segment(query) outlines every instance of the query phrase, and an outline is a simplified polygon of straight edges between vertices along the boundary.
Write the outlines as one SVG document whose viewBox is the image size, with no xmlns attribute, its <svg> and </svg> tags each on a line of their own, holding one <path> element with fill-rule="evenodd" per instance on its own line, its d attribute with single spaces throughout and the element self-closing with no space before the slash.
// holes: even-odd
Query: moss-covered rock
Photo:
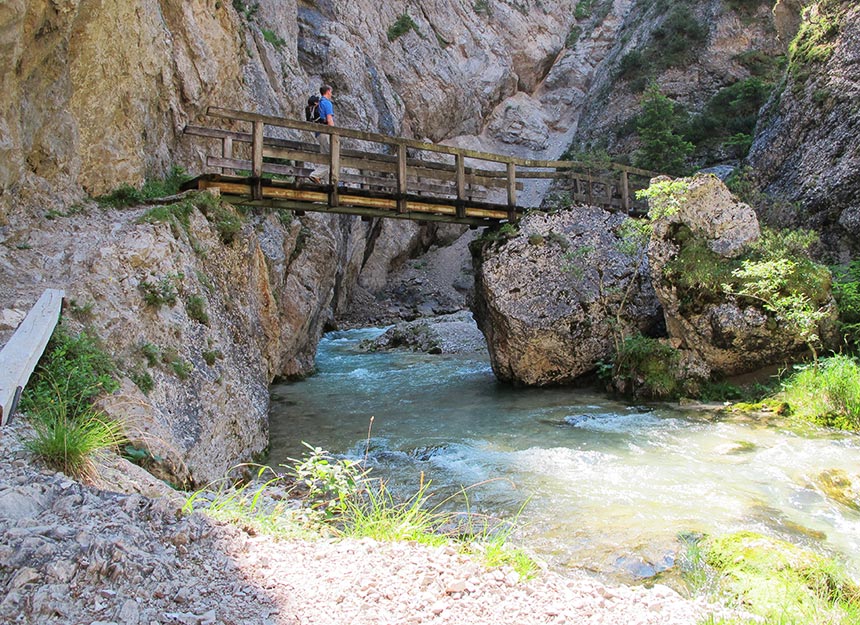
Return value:
<svg viewBox="0 0 860 625">
<path fill-rule="evenodd" d="M 784 541 L 748 531 L 742 531 L 706 540 L 705 544 L 706 562 L 720 574 L 719 584 L 722 590 L 740 602 L 751 611 L 781 624 L 823 622 L 833 623 L 850 622 L 850 616 L 860 614 L 860 590 L 842 571 L 838 564 L 816 553 Z"/>
<path fill-rule="evenodd" d="M 855 476 L 854 480 L 844 471 L 840 469 L 830 469 L 824 471 L 817 476 L 815 482 L 828 498 L 854 510 L 860 511 L 860 477 Z"/>
</svg>

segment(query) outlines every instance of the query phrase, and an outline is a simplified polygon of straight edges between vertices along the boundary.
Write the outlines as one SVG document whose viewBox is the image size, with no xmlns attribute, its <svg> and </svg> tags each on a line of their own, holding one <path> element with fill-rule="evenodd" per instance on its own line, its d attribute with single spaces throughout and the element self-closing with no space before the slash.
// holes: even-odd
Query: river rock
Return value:
<svg viewBox="0 0 860 625">
<path fill-rule="evenodd" d="M 705 364 L 713 374 L 732 375 L 748 372 L 806 351 L 806 343 L 795 331 L 778 322 L 759 302 L 700 285 L 682 287 L 667 276 L 667 265 L 678 257 L 683 246 L 698 237 L 705 241 L 714 255 L 714 266 L 737 256 L 759 235 L 759 225 L 754 211 L 747 205 L 736 200 L 721 181 L 713 175 L 698 175 L 685 181 L 690 191 L 681 194 L 681 206 L 679 212 L 656 219 L 647 251 L 653 284 L 662 307 L 668 334 L 682 350 L 692 352 L 691 359 Z M 831 336 L 832 317 L 821 322 L 820 337 Z"/>
<path fill-rule="evenodd" d="M 484 338 L 477 326 L 471 313 L 466 310 L 457 313 L 436 316 L 432 318 L 403 322 L 397 324 L 375 339 L 362 342 L 358 348 L 369 351 L 377 351 L 401 348 L 432 354 L 471 353 L 486 350 Z"/>
<path fill-rule="evenodd" d="M 851 477 L 846 471 L 839 469 L 832 469 L 821 472 L 815 479 L 817 485 L 825 494 L 829 498 L 856 511 L 860 511 L 860 476 L 855 475 Z"/>
<path fill-rule="evenodd" d="M 660 306 L 650 285 L 647 262 L 642 252 L 631 257 L 620 250 L 621 236 L 619 230 L 628 218 L 595 207 L 577 206 L 565 211 L 529 214 L 518 223 L 516 234 L 496 242 L 484 241 L 475 247 L 476 292 L 473 310 L 479 326 L 486 337 L 494 372 L 499 379 L 511 383 L 540 386 L 569 383 L 594 369 L 601 360 L 608 360 L 614 352 L 615 342 L 621 334 L 652 330 L 660 321 Z"/>
</svg>

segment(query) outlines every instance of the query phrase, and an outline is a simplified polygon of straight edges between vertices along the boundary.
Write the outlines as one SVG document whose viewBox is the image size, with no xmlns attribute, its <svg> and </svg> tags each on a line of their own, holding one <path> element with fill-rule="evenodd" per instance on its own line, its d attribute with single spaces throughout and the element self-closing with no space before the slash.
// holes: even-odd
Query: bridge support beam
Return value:
<svg viewBox="0 0 860 625">
<path fill-rule="evenodd" d="M 253 181 L 252 198 L 256 200 L 262 199 L 262 184 L 263 162 L 263 136 L 264 124 L 260 121 L 254 121 L 252 133 L 252 177 Z"/>
<path fill-rule="evenodd" d="M 405 213 L 407 209 L 407 202 L 406 198 L 407 190 L 407 152 L 405 144 L 399 144 L 397 148 L 397 211 L 400 213 Z"/>
<path fill-rule="evenodd" d="M 330 138 L 330 173 L 329 182 L 330 186 L 329 197 L 329 204 L 332 208 L 340 205 L 339 196 L 339 188 L 341 161 L 341 137 L 333 134 Z"/>
<path fill-rule="evenodd" d="M 516 165 L 512 162 L 507 162 L 507 193 L 508 215 L 508 220 L 512 222 L 517 220 L 516 213 L 517 192 L 516 183 Z"/>
</svg>

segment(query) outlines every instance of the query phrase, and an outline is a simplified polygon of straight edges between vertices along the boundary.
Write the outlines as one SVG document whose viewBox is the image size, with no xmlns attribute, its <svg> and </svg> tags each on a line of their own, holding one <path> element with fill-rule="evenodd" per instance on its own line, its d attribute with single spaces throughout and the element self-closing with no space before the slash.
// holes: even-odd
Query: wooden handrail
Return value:
<svg viewBox="0 0 860 625">
<path fill-rule="evenodd" d="M 504 215 L 503 219 L 515 221 L 527 207 L 518 207 L 518 192 L 526 179 L 566 180 L 573 191 L 572 196 L 579 201 L 596 202 L 610 209 L 621 208 L 629 213 L 633 207 L 630 176 L 654 176 L 653 172 L 613 163 L 598 167 L 577 161 L 525 159 L 367 132 L 211 106 L 207 111 L 211 117 L 251 124 L 251 133 L 186 125 L 186 134 L 221 140 L 221 157 L 209 156 L 206 164 L 219 169 L 222 175 L 246 169 L 251 173 L 246 179 L 251 202 L 290 202 L 297 206 L 304 202 L 314 204 L 313 210 L 329 210 L 355 214 L 355 210 L 388 211 L 389 204 L 402 218 L 417 218 L 407 213 L 424 212 L 416 197 L 426 198 L 439 211 L 450 211 L 458 222 L 475 226 L 480 219 L 496 219 L 472 204 L 476 198 L 483 198 L 494 213 Z M 329 166 L 329 176 L 323 188 L 284 198 L 281 190 L 273 197 L 271 181 L 264 182 L 263 173 L 274 173 L 295 176 L 294 190 L 315 183 L 300 180 L 312 176 L 314 166 Z M 317 143 L 266 135 L 267 126 L 328 135 L 330 150 L 321 150 Z M 344 147 L 342 139 L 356 139 L 366 144 L 376 144 L 382 148 L 349 149 Z M 341 183 L 356 184 L 371 195 L 364 198 L 342 187 Z M 234 142 L 248 144 L 252 149 L 242 149 L 239 159 L 234 153 Z M 323 194 L 326 208 L 318 206 L 318 192 Z M 425 152 L 444 155 L 450 158 L 433 157 Z M 634 189 L 641 186 L 641 178 L 637 178 Z M 233 194 L 232 201 L 239 203 L 240 197 Z M 408 150 L 415 150 L 410 158 Z"/>
<path fill-rule="evenodd" d="M 521 167 L 567 169 L 589 169 L 589 165 L 576 161 L 524 159 L 519 157 L 508 156 L 425 142 L 399 137 L 394 137 L 335 126 L 331 126 L 224 108 L 209 106 L 206 115 L 238 121 L 257 122 L 274 126 L 317 133 L 322 133 L 393 146 L 402 145 L 416 149 L 454 155 L 461 155 L 467 158 L 505 164 L 512 163 Z M 610 162 L 607 168 L 616 171 L 651 177 L 660 175 L 659 173 Z"/>
</svg>

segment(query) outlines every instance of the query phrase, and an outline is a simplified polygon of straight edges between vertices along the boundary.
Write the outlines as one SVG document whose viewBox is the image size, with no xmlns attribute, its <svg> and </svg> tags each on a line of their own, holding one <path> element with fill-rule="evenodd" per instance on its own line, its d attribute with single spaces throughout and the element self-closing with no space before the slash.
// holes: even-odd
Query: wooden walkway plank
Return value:
<svg viewBox="0 0 860 625">
<path fill-rule="evenodd" d="M 46 289 L 14 333 L 12 337 L 0 352 L 0 425 L 5 425 L 12 416 L 13 405 L 18 388 L 24 388 L 43 353 L 59 319 L 64 292 L 56 289 Z"/>
</svg>

